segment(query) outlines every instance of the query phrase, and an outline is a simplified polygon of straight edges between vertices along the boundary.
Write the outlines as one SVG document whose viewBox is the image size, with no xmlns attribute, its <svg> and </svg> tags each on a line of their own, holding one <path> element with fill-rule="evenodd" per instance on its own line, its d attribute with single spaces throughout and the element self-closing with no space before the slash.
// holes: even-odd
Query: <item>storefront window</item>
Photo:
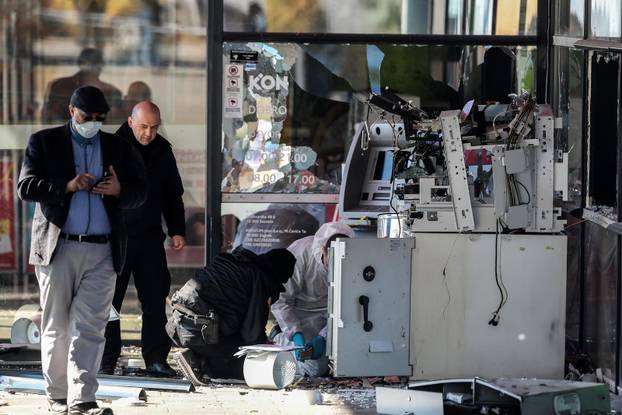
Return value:
<svg viewBox="0 0 622 415">
<path fill-rule="evenodd" d="M 536 28 L 535 21 L 537 0 L 520 1 L 512 0 L 387 0 L 380 1 L 365 0 L 231 0 L 224 3 L 224 31 L 233 32 L 374 33 L 397 34 L 456 34 L 489 35 L 493 34 L 493 18 L 497 18 L 497 34 L 521 35 L 526 34 L 535 34 Z M 497 15 L 492 14 L 496 6 Z"/>
<path fill-rule="evenodd" d="M 72 91 L 78 86 L 92 84 L 103 90 L 112 108 L 104 126 L 105 131 L 115 131 L 128 116 L 134 104 L 142 100 L 151 100 L 160 107 L 163 125 L 160 133 L 171 142 L 185 188 L 184 199 L 188 232 L 188 246 L 181 252 L 167 251 L 174 287 L 183 284 L 196 268 L 204 264 L 205 210 L 206 64 L 206 16 L 201 2 L 180 2 L 172 0 L 117 1 L 41 1 L 29 0 L 0 2 L 0 101 L 0 249 L 1 311 L 9 323 L 0 325 L 0 338 L 8 338 L 13 314 L 22 304 L 38 303 L 38 289 L 32 267 L 27 264 L 29 251 L 30 227 L 34 204 L 18 202 L 15 195 L 15 184 L 28 138 L 32 132 L 67 122 L 69 118 L 67 106 Z M 141 330 L 127 325 L 141 311 L 134 291 L 130 290 L 123 306 L 125 338 L 137 338 Z"/>
</svg>

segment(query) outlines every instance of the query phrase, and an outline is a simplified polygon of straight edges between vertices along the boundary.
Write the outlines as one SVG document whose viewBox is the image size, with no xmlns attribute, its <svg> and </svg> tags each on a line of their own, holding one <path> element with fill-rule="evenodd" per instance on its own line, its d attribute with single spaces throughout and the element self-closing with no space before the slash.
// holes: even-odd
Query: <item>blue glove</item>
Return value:
<svg viewBox="0 0 622 415">
<path fill-rule="evenodd" d="M 324 337 L 317 335 L 310 341 L 306 345 L 306 349 L 311 348 L 312 352 L 311 356 L 311 360 L 315 360 L 323 356 L 325 352 L 326 346 L 326 340 Z"/>
<path fill-rule="evenodd" d="M 292 335 L 291 339 L 295 346 L 305 346 L 305 340 L 304 336 L 302 332 L 297 332 Z M 301 361 L 302 360 L 301 351 L 302 350 L 296 350 L 294 353 L 297 360 Z"/>
</svg>

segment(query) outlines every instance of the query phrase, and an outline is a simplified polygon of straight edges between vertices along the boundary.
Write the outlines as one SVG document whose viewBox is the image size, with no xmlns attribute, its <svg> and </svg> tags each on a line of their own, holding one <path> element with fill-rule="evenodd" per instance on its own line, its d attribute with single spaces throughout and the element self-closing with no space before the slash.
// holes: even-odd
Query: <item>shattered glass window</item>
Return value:
<svg viewBox="0 0 622 415">
<path fill-rule="evenodd" d="M 258 43 L 224 44 L 225 73 L 223 123 L 224 143 L 222 192 L 312 193 L 337 194 L 339 190 L 341 168 L 348 129 L 349 102 L 355 90 L 369 90 L 367 77 L 365 47 L 353 48 L 302 46 L 290 44 L 271 45 Z M 248 56 L 248 61 L 240 61 L 240 56 Z M 348 77 L 343 71 L 349 71 Z"/>
<path fill-rule="evenodd" d="M 536 48 L 520 47 L 452 46 L 425 46 L 384 44 L 356 45 L 335 44 L 307 45 L 285 43 L 273 44 L 248 42 L 244 43 L 225 43 L 223 49 L 223 179 L 220 190 L 227 193 L 338 194 L 341 183 L 341 169 L 357 123 L 366 118 L 366 103 L 371 94 L 395 93 L 434 116 L 444 110 L 460 108 L 471 98 L 479 103 L 494 102 L 510 103 L 509 94 L 524 90 L 533 91 L 534 81 L 533 55 Z"/>
</svg>

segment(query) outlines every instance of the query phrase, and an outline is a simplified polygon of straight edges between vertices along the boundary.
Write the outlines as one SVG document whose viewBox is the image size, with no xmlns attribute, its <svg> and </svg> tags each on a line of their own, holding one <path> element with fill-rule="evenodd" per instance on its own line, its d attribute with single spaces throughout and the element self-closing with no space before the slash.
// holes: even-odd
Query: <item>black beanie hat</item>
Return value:
<svg viewBox="0 0 622 415">
<path fill-rule="evenodd" d="M 273 249 L 263 254 L 257 256 L 257 261 L 262 269 L 270 276 L 276 278 L 280 283 L 285 284 L 292 275 L 296 261 L 295 257 L 289 250 L 281 248 Z"/>
<path fill-rule="evenodd" d="M 108 112 L 110 108 L 101 90 L 93 86 L 83 86 L 76 89 L 73 93 L 70 100 L 70 104 L 88 114 L 97 113 L 104 114 Z"/>
</svg>

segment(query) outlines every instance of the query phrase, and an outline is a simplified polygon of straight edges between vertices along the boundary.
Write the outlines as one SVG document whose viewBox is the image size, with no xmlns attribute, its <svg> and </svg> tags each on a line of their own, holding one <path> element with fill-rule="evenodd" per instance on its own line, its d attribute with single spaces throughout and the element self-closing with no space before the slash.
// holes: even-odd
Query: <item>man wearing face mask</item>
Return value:
<svg viewBox="0 0 622 415">
<path fill-rule="evenodd" d="M 127 122 L 118 129 L 117 134 L 127 140 L 141 155 L 146 167 L 149 191 L 147 200 L 140 208 L 123 211 L 123 221 L 129 234 L 125 266 L 117 279 L 113 303 L 116 310 L 120 310 L 132 274 L 143 313 L 141 336 L 142 353 L 147 371 L 156 376 L 175 376 L 175 372 L 167 363 L 167 356 L 171 347 L 171 341 L 165 330 L 166 320 L 166 299 L 170 291 L 171 278 L 169 273 L 163 244 L 165 237 L 162 227 L 162 216 L 166 223 L 167 232 L 171 239 L 172 248 L 179 251 L 185 246 L 185 217 L 182 197 L 184 190 L 170 142 L 157 133 L 161 123 L 159 108 L 151 102 L 143 101 L 135 105 Z M 106 330 L 106 344 L 100 372 L 112 375 L 121 351 L 121 333 L 119 321 L 108 322 Z"/>
<path fill-rule="evenodd" d="M 120 137 L 99 130 L 110 108 L 103 94 L 97 87 L 85 86 L 75 90 L 70 98 L 69 111 L 71 118 L 65 125 L 36 132 L 29 139 L 17 187 L 18 195 L 22 200 L 35 202 L 29 263 L 34 265 L 39 286 L 42 311 L 41 359 L 50 411 L 56 414 L 113 414 L 109 408 L 99 408 L 94 399 L 98 384 L 96 378 L 105 341 L 104 331 L 109 314 L 115 285 L 116 272 L 121 269 L 126 253 L 126 236 L 121 220 L 122 210 L 140 206 L 146 198 L 146 180 L 142 162 L 133 149 Z"/>
</svg>

